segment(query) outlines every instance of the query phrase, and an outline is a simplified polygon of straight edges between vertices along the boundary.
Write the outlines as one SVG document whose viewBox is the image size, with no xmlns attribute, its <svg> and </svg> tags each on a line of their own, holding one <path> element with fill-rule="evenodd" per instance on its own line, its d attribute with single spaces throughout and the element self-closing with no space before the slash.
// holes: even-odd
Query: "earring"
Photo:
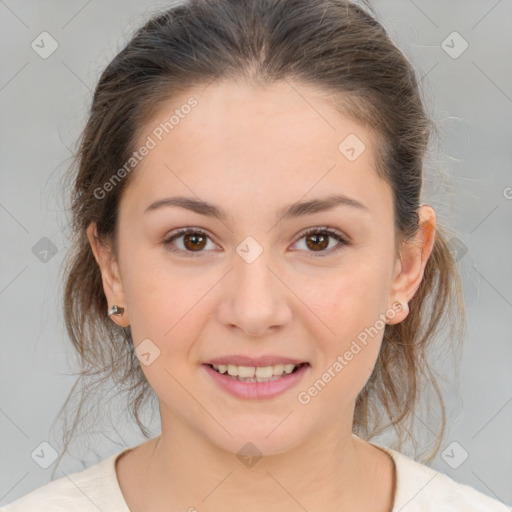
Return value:
<svg viewBox="0 0 512 512">
<path fill-rule="evenodd" d="M 406 312 L 408 315 L 409 311 L 409 307 L 408 302 L 404 301 L 396 301 L 395 304 L 399 304 L 401 309 L 402 310 Z"/>
<path fill-rule="evenodd" d="M 110 315 L 122 316 L 124 312 L 124 308 L 116 305 L 114 305 L 108 312 L 108 317 L 112 316 Z"/>
<path fill-rule="evenodd" d="M 391 311 L 392 315 L 389 318 L 386 312 L 386 323 L 388 323 L 388 321 L 396 316 L 396 305 L 398 305 L 400 309 L 398 310 L 401 311 L 405 311 L 407 316 L 409 312 L 409 307 L 407 302 L 405 301 L 403 302 L 399 300 L 393 302 L 393 311 Z"/>
</svg>

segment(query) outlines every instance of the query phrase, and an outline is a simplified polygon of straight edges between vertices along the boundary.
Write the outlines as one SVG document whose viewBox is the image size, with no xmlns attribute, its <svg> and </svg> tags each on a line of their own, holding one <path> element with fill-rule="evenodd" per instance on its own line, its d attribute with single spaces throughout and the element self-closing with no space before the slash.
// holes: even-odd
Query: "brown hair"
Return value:
<svg viewBox="0 0 512 512">
<path fill-rule="evenodd" d="M 140 417 L 141 409 L 155 394 L 146 380 L 133 349 L 130 327 L 120 328 L 106 316 L 107 304 L 99 269 L 86 236 L 86 228 L 96 222 L 100 240 L 116 249 L 116 217 L 120 197 L 135 170 L 99 200 L 95 192 L 131 157 L 138 139 L 138 131 L 163 102 L 191 87 L 209 83 L 219 77 L 269 83 L 287 79 L 314 86 L 325 93 L 340 112 L 369 128 L 378 142 L 375 147 L 377 172 L 393 188 L 396 247 L 418 233 L 418 211 L 423 183 L 423 167 L 430 136 L 437 129 L 425 110 L 415 72 L 405 55 L 394 44 L 381 24 L 364 8 L 344 0 L 191 0 L 157 15 L 136 32 L 123 50 L 111 61 L 99 79 L 75 161 L 76 172 L 67 177 L 72 180 L 73 245 L 67 265 L 64 299 L 65 325 L 80 360 L 79 376 L 59 414 L 78 396 L 79 402 L 72 427 L 65 430 L 65 453 L 78 425 L 88 418 L 84 406 L 96 391 L 105 393 L 107 381 L 129 394 L 129 410 L 146 439 L 149 435 Z M 353 427 L 355 433 L 367 440 L 393 426 L 400 443 L 413 436 L 411 427 L 420 398 L 421 386 L 432 385 L 440 402 L 441 425 L 432 457 L 439 449 L 445 429 L 445 407 L 429 358 L 433 341 L 448 318 L 451 330 L 444 347 L 454 347 L 462 340 L 464 312 L 460 276 L 444 230 L 437 225 L 434 247 L 420 286 L 409 305 L 411 313 L 398 325 L 386 325 L 381 350 L 373 373 L 357 399 Z"/>
</svg>

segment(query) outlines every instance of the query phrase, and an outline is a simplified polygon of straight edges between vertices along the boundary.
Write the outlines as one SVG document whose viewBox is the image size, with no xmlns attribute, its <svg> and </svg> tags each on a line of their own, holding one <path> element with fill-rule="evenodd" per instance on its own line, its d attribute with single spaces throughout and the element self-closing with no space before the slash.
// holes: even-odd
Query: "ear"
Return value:
<svg viewBox="0 0 512 512">
<path fill-rule="evenodd" d="M 126 327 L 130 325 L 128 313 L 121 277 L 118 264 L 114 256 L 112 249 L 101 242 L 97 235 L 97 225 L 93 222 L 87 227 L 87 235 L 92 251 L 100 269 L 102 277 L 103 288 L 110 308 L 115 304 L 124 308 L 122 316 L 111 315 L 111 319 L 116 323 L 122 327 Z M 106 310 L 105 315 L 108 315 Z"/>
<path fill-rule="evenodd" d="M 427 205 L 423 205 L 418 209 L 419 221 L 419 230 L 414 238 L 403 243 L 401 249 L 401 255 L 397 260 L 395 276 L 392 285 L 390 293 L 390 299 L 391 303 L 398 301 L 404 303 L 408 303 L 416 293 L 422 281 L 425 267 L 433 249 L 435 240 L 436 215 L 434 209 Z M 391 324 L 399 323 L 407 317 L 408 313 L 408 307 L 395 314 L 393 318 L 386 323 Z M 387 308 L 392 309 L 391 304 Z"/>
</svg>

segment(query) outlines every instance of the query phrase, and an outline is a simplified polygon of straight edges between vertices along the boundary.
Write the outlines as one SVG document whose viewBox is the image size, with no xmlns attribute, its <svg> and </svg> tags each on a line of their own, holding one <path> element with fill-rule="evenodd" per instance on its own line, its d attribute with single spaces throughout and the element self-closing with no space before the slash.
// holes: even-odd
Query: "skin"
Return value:
<svg viewBox="0 0 512 512">
<path fill-rule="evenodd" d="M 372 134 L 362 126 L 340 115 L 318 91 L 301 83 L 279 82 L 264 86 L 218 80 L 204 89 L 196 88 L 166 104 L 141 132 L 141 142 L 193 94 L 199 103 L 136 167 L 134 179 L 123 193 L 119 210 L 119 258 L 96 240 L 94 223 L 88 229 L 90 244 L 101 270 L 107 302 L 125 307 L 123 317 L 111 317 L 119 326 L 131 325 L 135 347 L 148 337 L 161 353 L 149 366 L 140 365 L 159 399 L 163 434 L 120 456 L 116 468 L 121 489 L 131 510 L 227 510 L 274 511 L 306 509 L 311 512 L 340 510 L 384 512 L 392 510 L 394 470 L 389 454 L 351 434 L 355 400 L 373 371 L 383 337 L 383 329 L 307 404 L 298 403 L 297 392 L 307 390 L 368 326 L 374 326 L 380 314 L 388 314 L 390 325 L 404 320 L 409 309 L 397 312 L 391 307 L 396 300 L 408 302 L 418 290 L 434 241 L 436 215 L 429 205 L 419 207 L 420 229 L 416 238 L 401 247 L 401 256 L 395 252 L 392 189 L 374 171 Z M 298 356 L 311 365 L 301 383 L 281 395 L 268 400 L 244 400 L 232 397 L 215 385 L 201 366 L 207 359 L 229 354 Z M 340 192 L 366 204 L 368 212 L 345 206 L 275 222 L 276 210 L 297 201 L 323 197 Z M 179 207 L 164 207 L 145 214 L 144 209 L 154 201 L 173 195 L 184 195 L 213 203 L 228 211 L 226 223 Z M 332 238 L 318 249 L 302 231 L 328 225 L 353 242 L 333 253 L 339 242 Z M 183 235 L 165 247 L 163 239 L 182 227 L 202 228 L 209 236 L 198 251 Z M 356 134 L 367 147 L 355 161 L 349 161 L 337 148 L 348 134 Z M 249 265 L 235 250 L 247 236 L 254 237 L 264 251 Z M 251 467 L 244 466 L 235 454 L 249 441 L 264 455 Z"/>
</svg>

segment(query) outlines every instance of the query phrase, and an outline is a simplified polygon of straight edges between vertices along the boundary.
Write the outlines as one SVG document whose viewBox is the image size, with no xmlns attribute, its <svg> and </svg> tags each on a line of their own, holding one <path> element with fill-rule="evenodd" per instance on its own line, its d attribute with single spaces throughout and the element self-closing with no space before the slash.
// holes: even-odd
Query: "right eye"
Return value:
<svg viewBox="0 0 512 512">
<path fill-rule="evenodd" d="M 182 254 L 188 257 L 195 257 L 197 253 L 205 252 L 203 250 L 207 242 L 206 241 L 209 237 L 206 232 L 198 228 L 180 228 L 165 238 L 161 243 L 169 250 L 175 253 Z M 182 244 L 183 248 L 174 249 L 172 246 L 175 240 L 183 238 Z"/>
</svg>

